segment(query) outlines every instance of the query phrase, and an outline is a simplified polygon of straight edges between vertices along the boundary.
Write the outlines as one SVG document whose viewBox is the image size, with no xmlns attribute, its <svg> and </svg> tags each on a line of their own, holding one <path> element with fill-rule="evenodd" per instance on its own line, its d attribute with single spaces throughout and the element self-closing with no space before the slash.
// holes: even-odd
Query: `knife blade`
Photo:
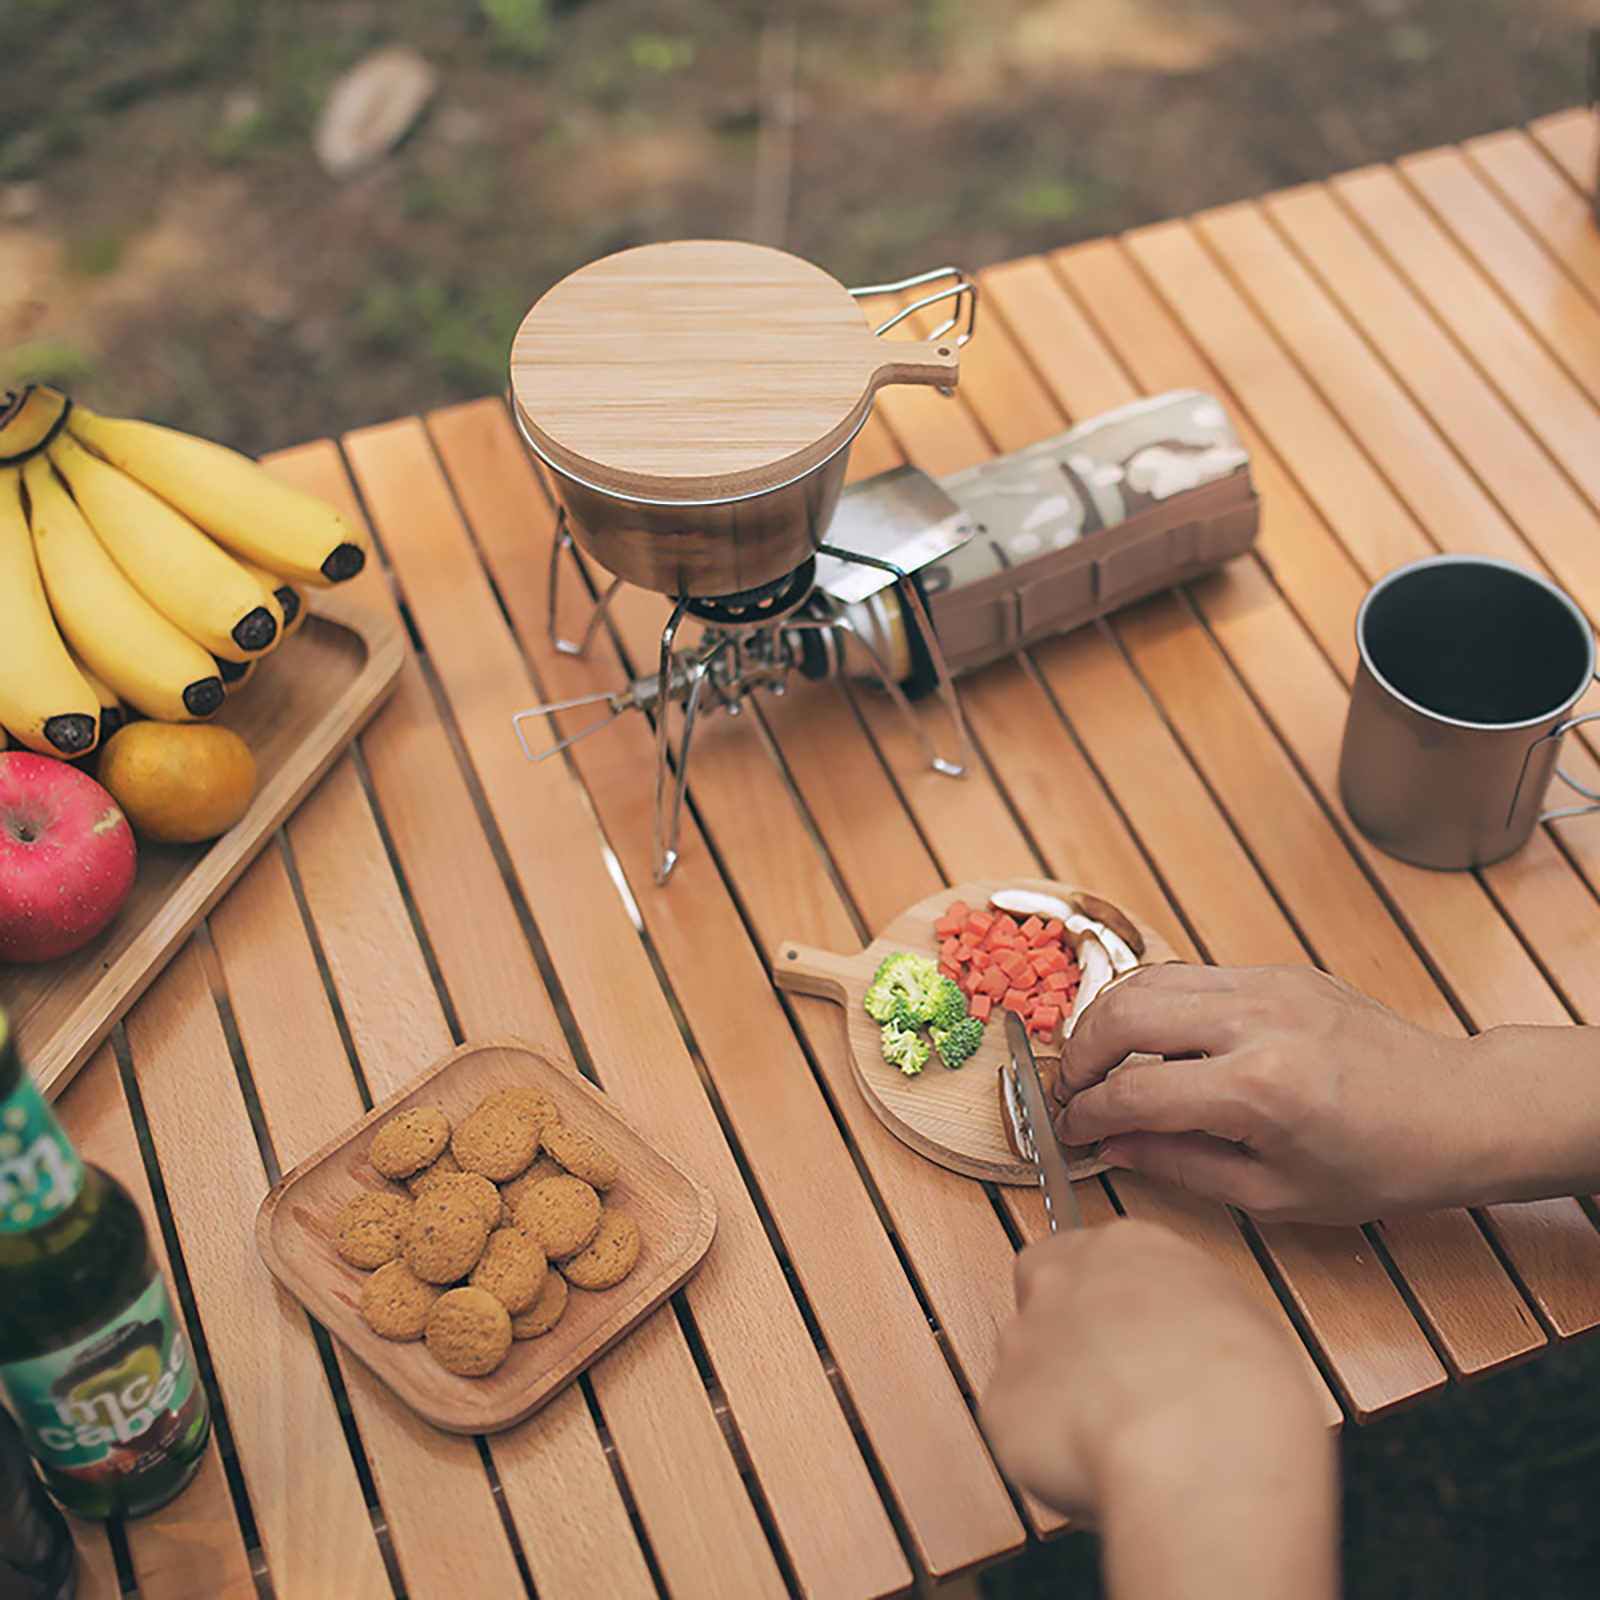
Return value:
<svg viewBox="0 0 1600 1600">
<path fill-rule="evenodd" d="M 1010 1058 L 1005 1066 L 1006 1104 L 1018 1142 L 1026 1158 L 1033 1162 L 1037 1170 L 1051 1231 L 1083 1226 L 1066 1166 L 1050 1120 L 1045 1094 L 1025 1025 L 1018 1013 L 1007 1011 L 1004 1019 Z"/>
</svg>

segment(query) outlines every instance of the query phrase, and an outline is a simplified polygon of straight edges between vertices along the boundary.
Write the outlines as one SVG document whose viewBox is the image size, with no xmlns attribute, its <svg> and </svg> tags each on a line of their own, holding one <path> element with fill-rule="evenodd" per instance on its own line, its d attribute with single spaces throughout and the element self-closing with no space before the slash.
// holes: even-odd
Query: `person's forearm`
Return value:
<svg viewBox="0 0 1600 1600">
<path fill-rule="evenodd" d="M 1593 1193 L 1600 1188 L 1600 1028 L 1508 1026 L 1489 1030 L 1471 1041 L 1470 1058 L 1473 1153 L 1461 1176 L 1462 1192 L 1443 1199 L 1479 1203 L 1536 1199 L 1560 1195 Z"/>
<path fill-rule="evenodd" d="M 1338 1464 L 1333 1435 L 1308 1415 L 1288 1426 L 1281 1416 L 1262 1415 L 1253 1429 L 1246 1419 L 1233 1419 L 1201 1443 L 1191 1436 L 1175 1445 L 1169 1437 L 1129 1441 L 1110 1470 L 1118 1480 L 1103 1491 L 1102 1552 L 1107 1591 L 1113 1600 L 1279 1600 L 1335 1600 L 1338 1588 Z"/>
</svg>

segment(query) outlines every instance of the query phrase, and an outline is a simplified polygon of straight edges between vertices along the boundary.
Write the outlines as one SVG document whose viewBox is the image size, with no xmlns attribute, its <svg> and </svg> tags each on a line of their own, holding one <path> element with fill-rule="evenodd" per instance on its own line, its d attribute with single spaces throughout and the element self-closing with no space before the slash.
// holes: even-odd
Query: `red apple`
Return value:
<svg viewBox="0 0 1600 1600">
<path fill-rule="evenodd" d="M 63 761 L 30 752 L 0 752 L 0 959 L 28 963 L 50 961 L 79 949 L 107 925 L 127 901 L 135 878 L 136 846 L 132 830 L 110 793 L 92 777 Z"/>
</svg>

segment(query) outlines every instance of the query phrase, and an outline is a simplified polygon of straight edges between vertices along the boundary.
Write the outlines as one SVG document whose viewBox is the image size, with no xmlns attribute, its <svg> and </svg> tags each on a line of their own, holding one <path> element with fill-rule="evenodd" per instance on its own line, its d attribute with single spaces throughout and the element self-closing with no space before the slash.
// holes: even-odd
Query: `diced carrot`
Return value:
<svg viewBox="0 0 1600 1600">
<path fill-rule="evenodd" d="M 961 977 L 961 968 L 955 963 L 941 960 L 938 964 L 938 971 L 940 975 L 955 981 Z"/>
<path fill-rule="evenodd" d="M 958 916 L 953 908 L 934 921 L 933 928 L 936 936 L 943 938 L 956 938 L 965 930 L 965 919 L 964 914 Z"/>
<path fill-rule="evenodd" d="M 1066 930 L 1064 922 L 1058 918 L 1050 918 L 1045 925 L 1045 933 L 1052 941 L 1061 942 L 1065 939 Z"/>
<path fill-rule="evenodd" d="M 978 980 L 977 991 L 998 998 L 1006 992 L 1010 986 L 1010 982 L 997 963 L 989 967 Z"/>
<path fill-rule="evenodd" d="M 1032 968 L 1025 954 L 1019 951 L 1013 951 L 1000 959 L 997 964 L 1012 980 L 1014 984 L 1021 986 L 1032 981 Z"/>
<path fill-rule="evenodd" d="M 992 1000 L 987 994 L 978 993 L 971 996 L 969 1003 L 969 1013 L 983 1023 L 987 1023 L 992 1007 Z"/>
<path fill-rule="evenodd" d="M 1028 1006 L 1029 996 L 1026 990 L 1013 988 L 1006 990 L 1000 1002 L 1002 1009 L 1025 1013 Z"/>
<path fill-rule="evenodd" d="M 970 911 L 966 920 L 966 930 L 976 940 L 980 940 L 991 928 L 995 919 L 992 913 L 978 908 Z"/>
<path fill-rule="evenodd" d="M 972 951 L 968 959 L 973 970 L 981 972 L 989 966 L 994 958 L 991 952 L 980 948 Z"/>
<path fill-rule="evenodd" d="M 1026 943 L 1032 945 L 1037 943 L 1044 928 L 1044 922 L 1035 915 L 1030 915 L 1020 925 L 1019 932 Z"/>
<path fill-rule="evenodd" d="M 1066 970 L 1070 959 L 1058 945 L 1051 945 L 1034 951 L 1030 958 L 1036 971 L 1043 973 Z"/>
<path fill-rule="evenodd" d="M 1032 1027 L 1048 1034 L 1053 1031 L 1061 1019 L 1061 1011 L 1055 1005 L 1041 1005 L 1035 1007 L 1029 1020 Z"/>
<path fill-rule="evenodd" d="M 1058 970 L 1046 974 L 1042 980 L 1042 987 L 1046 992 L 1064 993 L 1071 987 L 1071 980 L 1065 971 Z"/>
<path fill-rule="evenodd" d="M 938 947 L 938 954 L 941 960 L 957 960 L 958 940 L 953 937 L 947 937 L 940 940 Z"/>
</svg>

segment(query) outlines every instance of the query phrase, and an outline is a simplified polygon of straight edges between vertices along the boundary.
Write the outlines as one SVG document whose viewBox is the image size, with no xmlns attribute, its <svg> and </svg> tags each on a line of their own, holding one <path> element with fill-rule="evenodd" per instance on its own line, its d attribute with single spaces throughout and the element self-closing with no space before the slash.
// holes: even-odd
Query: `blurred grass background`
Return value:
<svg viewBox="0 0 1600 1600">
<path fill-rule="evenodd" d="M 951 261 L 970 269 L 1487 132 L 1580 103 L 1592 0 L 992 0 L 790 0 L 12 0 L 0 0 L 0 385 L 53 380 L 100 408 L 151 417 L 259 452 L 500 389 L 511 331 L 544 289 L 598 254 L 654 239 L 700 235 L 756 238 L 804 254 L 845 282 L 874 282 Z M 1589 1600 L 1600 1591 L 1600 1344 L 1591 1340 L 1345 1435 L 1346 1591 L 1352 1600 Z M 372 49 L 407 43 L 438 71 L 438 93 L 403 143 L 363 176 L 336 182 L 315 161 L 311 134 L 332 84 Z M 1098 1596 L 1094 1540 L 1075 1535 L 983 1577 L 988 1600 Z"/>
<path fill-rule="evenodd" d="M 846 283 L 881 281 L 952 261 L 970 269 L 1527 120 L 1581 100 L 1588 0 L 992 0 L 788 0 L 4 0 L 0 5 L 0 386 L 51 378 L 100 405 L 186 426 L 256 452 L 500 388 L 510 333 L 539 293 L 595 255 L 655 238 L 703 235 L 758 238 L 805 255 Z M 409 44 L 438 72 L 438 94 L 403 144 L 369 173 L 336 183 L 315 162 L 310 135 L 332 84 L 373 48 Z"/>
</svg>

